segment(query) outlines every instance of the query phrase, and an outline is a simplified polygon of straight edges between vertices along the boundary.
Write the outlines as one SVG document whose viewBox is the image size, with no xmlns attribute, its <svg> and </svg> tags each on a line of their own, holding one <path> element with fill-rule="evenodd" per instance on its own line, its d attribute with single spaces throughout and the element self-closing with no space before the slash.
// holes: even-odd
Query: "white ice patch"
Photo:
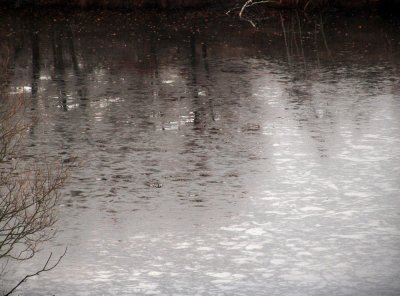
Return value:
<svg viewBox="0 0 400 296">
<path fill-rule="evenodd" d="M 237 242 L 233 241 L 222 241 L 218 243 L 219 245 L 226 246 L 233 246 L 237 245 Z"/>
<path fill-rule="evenodd" d="M 274 211 L 266 211 L 263 213 L 271 215 L 286 215 L 288 214 L 284 212 Z"/>
<path fill-rule="evenodd" d="M 163 80 L 162 83 L 165 84 L 171 84 L 175 81 L 173 80 Z"/>
<path fill-rule="evenodd" d="M 348 192 L 343 195 L 347 196 L 358 197 L 362 198 L 366 198 L 370 197 L 370 194 L 369 193 L 361 192 L 351 191 L 353 192 Z"/>
<path fill-rule="evenodd" d="M 330 188 L 335 190 L 339 190 L 339 189 L 333 182 L 329 181 L 325 182 L 325 184 Z"/>
<path fill-rule="evenodd" d="M 222 227 L 219 229 L 226 231 L 237 232 L 246 230 L 245 229 L 245 228 L 233 226 L 229 227 Z"/>
<path fill-rule="evenodd" d="M 312 253 L 304 251 L 300 251 L 302 252 L 298 252 L 297 255 L 300 256 L 312 256 Z"/>
<path fill-rule="evenodd" d="M 192 244 L 185 242 L 181 243 L 178 243 L 175 247 L 175 249 L 185 249 L 187 248 Z"/>
<path fill-rule="evenodd" d="M 231 276 L 235 279 L 242 279 L 247 278 L 247 276 L 243 274 L 234 274 Z"/>
<path fill-rule="evenodd" d="M 164 273 L 156 271 L 151 271 L 147 273 L 149 274 L 147 275 L 154 277 L 158 277 L 162 275 Z"/>
<path fill-rule="evenodd" d="M 302 211 L 323 211 L 324 209 L 319 207 L 313 206 L 307 206 L 300 209 Z"/>
<path fill-rule="evenodd" d="M 246 235 L 247 234 L 258 236 L 258 235 L 262 235 L 266 233 L 262 228 L 252 228 L 245 231 Z"/>
<path fill-rule="evenodd" d="M 273 196 L 269 197 L 265 197 L 259 199 L 263 200 L 279 200 L 280 198 Z"/>
<path fill-rule="evenodd" d="M 253 250 L 258 250 L 263 248 L 263 245 L 251 244 L 249 246 L 248 244 L 245 248 L 245 249 L 250 251 Z"/>
<path fill-rule="evenodd" d="M 212 251 L 215 249 L 208 247 L 200 247 L 196 249 L 199 251 Z"/>
<path fill-rule="evenodd" d="M 385 161 L 389 160 L 388 157 L 368 157 L 364 158 L 350 157 L 343 156 L 339 158 L 345 160 L 346 160 L 354 162 L 374 162 Z"/>
<path fill-rule="evenodd" d="M 207 274 L 207 275 L 215 278 L 221 279 L 225 279 L 231 277 L 231 273 L 227 272 L 215 273 L 210 272 L 208 273 Z"/>
<path fill-rule="evenodd" d="M 351 145 L 351 148 L 355 149 L 366 150 L 372 150 L 375 149 L 371 146 L 363 145 Z"/>
<path fill-rule="evenodd" d="M 365 239 L 366 234 L 353 234 L 351 235 L 335 235 L 335 237 L 343 238 L 348 239 L 353 239 L 360 240 Z"/>
</svg>

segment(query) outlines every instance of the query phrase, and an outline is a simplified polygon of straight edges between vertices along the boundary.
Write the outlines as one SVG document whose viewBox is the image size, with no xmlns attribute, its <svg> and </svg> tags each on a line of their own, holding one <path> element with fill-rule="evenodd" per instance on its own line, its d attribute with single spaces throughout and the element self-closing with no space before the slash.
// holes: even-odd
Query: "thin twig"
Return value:
<svg viewBox="0 0 400 296">
<path fill-rule="evenodd" d="M 8 292 L 5 294 L 4 295 L 4 296 L 8 296 L 12 294 L 18 287 L 28 279 L 32 277 L 36 276 L 42 273 L 42 272 L 46 272 L 51 270 L 55 268 L 60 262 L 66 254 L 68 248 L 65 248 L 65 250 L 63 254 L 58 258 L 57 262 L 50 267 L 48 267 L 48 265 L 52 257 L 53 253 L 51 252 L 44 266 L 40 270 L 35 273 L 27 275 L 16 285 Z"/>
<path fill-rule="evenodd" d="M 239 17 L 242 17 L 242 15 L 246 7 L 254 1 L 252 0 L 248 0 L 242 7 L 239 13 Z"/>
<path fill-rule="evenodd" d="M 239 17 L 242 17 L 242 15 L 245 9 L 254 5 L 256 5 L 268 3 L 278 3 L 277 1 L 271 0 L 267 0 L 257 1 L 253 2 L 253 0 L 249 0 L 245 2 L 245 3 L 242 7 L 239 13 Z"/>
</svg>

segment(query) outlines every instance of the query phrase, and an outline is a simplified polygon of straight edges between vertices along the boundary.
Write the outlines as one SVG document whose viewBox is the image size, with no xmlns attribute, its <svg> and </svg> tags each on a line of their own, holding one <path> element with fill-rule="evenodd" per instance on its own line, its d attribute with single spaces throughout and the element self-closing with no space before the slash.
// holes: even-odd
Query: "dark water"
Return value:
<svg viewBox="0 0 400 296">
<path fill-rule="evenodd" d="M 18 290 L 19 295 L 370 295 L 400 295 L 400 50 L 399 21 L 383 16 L 310 16 L 275 13 L 257 24 L 256 29 L 248 22 L 202 11 L 187 14 L 153 15 L 147 13 L 89 12 L 33 14 L 27 11 L 1 13 L 0 27 L 2 60 L 9 56 L 2 79 L 8 92 L 27 94 L 30 98 L 27 116 L 41 118 L 29 133 L 26 156 L 69 159 L 78 158 L 69 183 L 63 191 L 57 237 L 32 261 L 19 265 L 5 276 L 2 287 L 8 287 L 28 271 L 33 271 L 43 264 L 50 251 L 60 254 L 68 246 L 67 256 L 55 270 L 31 279 Z"/>
</svg>

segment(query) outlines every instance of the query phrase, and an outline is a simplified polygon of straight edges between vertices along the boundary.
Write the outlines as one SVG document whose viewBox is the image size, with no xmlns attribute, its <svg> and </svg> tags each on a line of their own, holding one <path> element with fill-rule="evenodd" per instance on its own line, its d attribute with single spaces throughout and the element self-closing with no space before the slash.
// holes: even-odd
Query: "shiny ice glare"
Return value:
<svg viewBox="0 0 400 296">
<path fill-rule="evenodd" d="M 79 104 L 77 103 L 75 104 L 71 104 L 67 105 L 67 108 L 70 109 L 74 109 L 79 107 Z"/>
<path fill-rule="evenodd" d="M 245 231 L 248 234 L 256 236 L 262 235 L 266 233 L 262 228 L 252 228 Z"/>
<path fill-rule="evenodd" d="M 200 96 L 206 96 L 206 91 L 202 90 L 204 91 L 199 91 L 198 94 Z"/>
<path fill-rule="evenodd" d="M 174 83 L 174 80 L 163 80 L 162 83 L 165 84 L 170 84 Z"/>
</svg>

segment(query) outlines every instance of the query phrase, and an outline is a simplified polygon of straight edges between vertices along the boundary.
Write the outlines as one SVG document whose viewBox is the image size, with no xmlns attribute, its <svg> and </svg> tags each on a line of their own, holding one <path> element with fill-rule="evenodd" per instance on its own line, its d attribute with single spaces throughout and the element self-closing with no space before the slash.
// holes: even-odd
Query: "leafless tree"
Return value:
<svg viewBox="0 0 400 296">
<path fill-rule="evenodd" d="M 54 236 L 53 226 L 56 221 L 59 190 L 63 185 L 67 177 L 67 170 L 60 165 L 45 163 L 39 163 L 28 165 L 21 161 L 22 153 L 21 149 L 23 136 L 29 127 L 24 121 L 22 116 L 25 108 L 22 96 L 12 97 L 8 95 L 0 100 L 0 261 L 22 261 L 30 259 L 36 254 L 41 244 Z M 3 295 L 8 295 L 30 277 L 52 269 L 59 263 L 65 252 L 54 265 L 49 264 L 52 253 L 43 268 L 32 274 L 27 275 L 8 292 Z"/>
</svg>

